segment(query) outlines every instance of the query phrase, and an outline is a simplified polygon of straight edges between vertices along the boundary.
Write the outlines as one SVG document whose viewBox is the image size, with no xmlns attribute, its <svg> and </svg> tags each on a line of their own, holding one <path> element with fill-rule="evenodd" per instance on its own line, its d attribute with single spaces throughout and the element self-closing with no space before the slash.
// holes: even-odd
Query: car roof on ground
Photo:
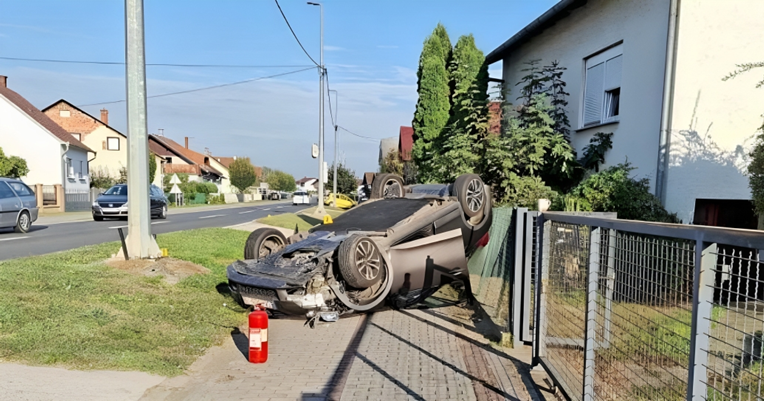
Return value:
<svg viewBox="0 0 765 401">
<path fill-rule="evenodd" d="M 332 224 L 326 225 L 322 225 L 312 228 L 309 232 L 324 231 L 333 231 L 339 233 L 343 233 L 349 231 L 384 231 L 410 216 L 429 203 L 429 199 L 412 199 L 399 198 L 395 199 L 385 199 L 364 203 L 346 212 L 335 218 Z"/>
</svg>

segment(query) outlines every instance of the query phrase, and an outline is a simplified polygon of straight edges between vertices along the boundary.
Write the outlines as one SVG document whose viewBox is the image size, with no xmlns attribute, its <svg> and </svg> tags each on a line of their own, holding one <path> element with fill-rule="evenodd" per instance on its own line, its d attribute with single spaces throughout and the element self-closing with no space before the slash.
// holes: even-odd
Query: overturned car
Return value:
<svg viewBox="0 0 765 401">
<path fill-rule="evenodd" d="M 394 174 L 380 174 L 373 182 L 370 200 L 336 218 L 331 224 L 318 225 L 305 232 L 296 233 L 288 238 L 276 229 L 262 228 L 251 233 L 245 246 L 245 260 L 228 265 L 227 274 L 232 294 L 244 305 L 258 305 L 287 314 L 304 314 L 308 317 L 331 321 L 346 313 L 369 311 L 387 302 L 399 307 L 415 303 L 430 295 L 442 285 L 455 280 L 462 280 L 469 291 L 467 258 L 476 248 L 486 245 L 492 218 L 491 192 L 478 176 L 473 174 L 462 175 L 451 184 L 435 184 L 404 186 L 402 179 Z"/>
</svg>

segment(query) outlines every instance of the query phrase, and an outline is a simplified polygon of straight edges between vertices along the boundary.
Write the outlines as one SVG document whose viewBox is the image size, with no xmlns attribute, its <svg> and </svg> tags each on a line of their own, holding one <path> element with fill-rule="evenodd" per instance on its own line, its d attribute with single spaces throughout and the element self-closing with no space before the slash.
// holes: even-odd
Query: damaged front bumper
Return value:
<svg viewBox="0 0 765 401">
<path fill-rule="evenodd" d="M 311 311 L 331 310 L 327 301 L 333 299 L 329 286 L 321 286 L 315 293 L 306 293 L 305 286 L 291 284 L 283 280 L 255 276 L 248 274 L 241 274 L 236 267 L 242 267 L 246 262 L 238 261 L 228 266 L 227 273 L 229 281 L 229 289 L 236 297 L 240 297 L 243 304 L 249 306 L 262 305 L 269 309 L 276 310 L 286 314 L 305 314 Z"/>
</svg>

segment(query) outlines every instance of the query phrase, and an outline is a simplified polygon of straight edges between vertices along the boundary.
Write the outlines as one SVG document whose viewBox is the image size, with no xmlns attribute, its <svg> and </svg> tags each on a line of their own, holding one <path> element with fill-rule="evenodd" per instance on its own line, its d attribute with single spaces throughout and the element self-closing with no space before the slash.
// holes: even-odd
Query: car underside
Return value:
<svg viewBox="0 0 765 401">
<path fill-rule="evenodd" d="M 454 185 L 423 185 L 399 188 L 397 195 L 373 199 L 337 217 L 333 223 L 319 225 L 306 232 L 300 232 L 286 238 L 274 229 L 259 229 L 252 233 L 245 248 L 245 260 L 232 263 L 227 270 L 231 291 L 243 305 L 258 305 L 287 314 L 303 314 L 310 318 L 319 317 L 330 322 L 345 313 L 369 311 L 387 302 L 400 306 L 416 302 L 447 282 L 463 280 L 469 288 L 466 257 L 478 246 L 485 245 L 491 220 L 490 192 L 480 181 L 479 194 L 483 202 L 471 206 L 464 197 L 454 196 Z M 480 210 L 465 213 L 466 207 Z"/>
</svg>

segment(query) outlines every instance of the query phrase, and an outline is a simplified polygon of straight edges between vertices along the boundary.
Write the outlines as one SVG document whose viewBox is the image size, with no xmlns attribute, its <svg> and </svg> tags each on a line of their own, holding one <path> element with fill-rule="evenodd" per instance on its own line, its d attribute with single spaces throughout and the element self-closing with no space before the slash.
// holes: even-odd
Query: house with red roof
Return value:
<svg viewBox="0 0 765 401">
<path fill-rule="evenodd" d="M 159 154 L 163 155 L 163 174 L 168 175 L 180 173 L 189 175 L 189 181 L 202 181 L 215 183 L 219 189 L 219 193 L 232 193 L 228 168 L 213 156 L 200 153 L 189 148 L 189 137 L 184 137 L 184 146 L 165 136 L 154 135 L 150 135 L 150 149 L 153 142 Z"/>
<path fill-rule="evenodd" d="M 89 191 L 89 161 L 95 157 L 97 152 L 70 134 L 22 96 L 8 87 L 8 77 L 0 75 L 0 145 L 6 155 L 13 155 L 25 159 L 30 172 L 22 180 L 30 186 L 37 184 L 61 186 L 64 194 Z"/>
<path fill-rule="evenodd" d="M 402 161 L 406 162 L 411 160 L 411 155 L 413 144 L 413 128 L 406 126 L 401 126 L 400 128 L 398 144 L 398 149 L 399 155 Z"/>
</svg>

